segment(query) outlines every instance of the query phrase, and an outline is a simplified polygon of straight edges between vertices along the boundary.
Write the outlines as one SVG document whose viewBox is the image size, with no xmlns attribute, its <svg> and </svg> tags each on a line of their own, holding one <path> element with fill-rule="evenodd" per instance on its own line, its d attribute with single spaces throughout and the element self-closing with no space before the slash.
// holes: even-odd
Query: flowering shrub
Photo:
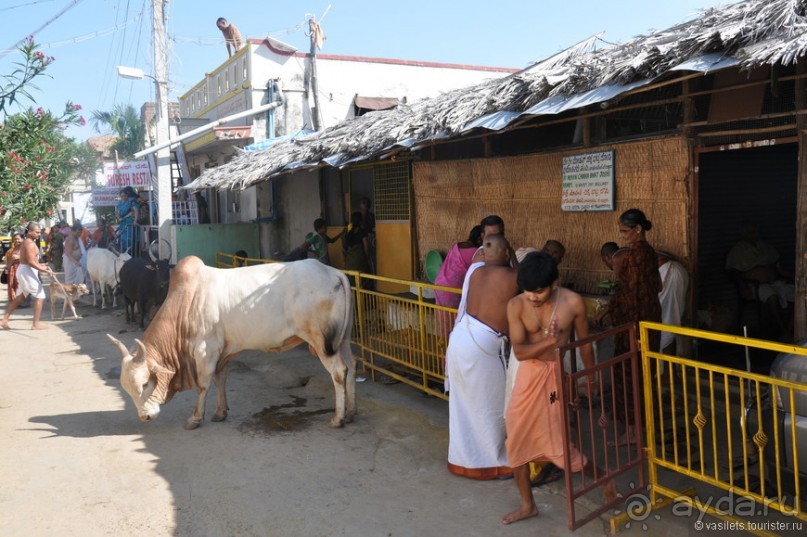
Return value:
<svg viewBox="0 0 807 537">
<path fill-rule="evenodd" d="M 62 114 L 57 116 L 42 107 L 6 116 L 0 126 L 0 230 L 19 226 L 29 221 L 41 219 L 52 215 L 71 178 L 80 170 L 84 172 L 96 165 L 92 160 L 91 152 L 64 135 L 65 126 L 72 124 L 84 125 L 84 119 L 78 114 L 82 107 L 68 101 Z M 11 75 L 2 77 L 7 81 L 0 95 L 0 111 L 7 112 L 6 105 L 14 102 L 20 94 L 32 99 L 27 92 L 26 86 L 35 76 L 40 75 L 53 59 L 33 49 L 33 41 L 29 39 L 20 48 L 26 59 Z"/>
<path fill-rule="evenodd" d="M 36 45 L 31 35 L 23 41 L 19 48 L 25 61 L 13 63 L 15 67 L 10 74 L 0 77 L 3 81 L 0 87 L 0 112 L 5 112 L 8 106 L 18 101 L 20 96 L 34 100 L 28 91 L 30 89 L 38 89 L 31 82 L 35 78 L 43 74 L 47 67 L 54 61 L 53 57 L 47 56 L 36 50 Z"/>
</svg>

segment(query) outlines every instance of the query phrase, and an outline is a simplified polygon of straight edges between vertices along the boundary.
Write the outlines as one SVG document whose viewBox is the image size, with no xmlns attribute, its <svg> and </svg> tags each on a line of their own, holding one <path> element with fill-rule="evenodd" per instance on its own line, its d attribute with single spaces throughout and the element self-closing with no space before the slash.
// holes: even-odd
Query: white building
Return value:
<svg viewBox="0 0 807 537">
<path fill-rule="evenodd" d="M 372 110 L 382 110 L 513 73 L 515 69 L 326 54 L 317 54 L 313 63 L 310 55 L 272 38 L 249 41 L 239 52 L 220 65 L 180 98 L 181 134 L 234 114 L 277 101 L 279 106 L 272 110 L 226 123 L 183 143 L 183 149 L 191 180 L 205 169 L 228 162 L 240 147 L 270 139 L 293 135 L 305 130 L 320 130 Z M 248 249 L 251 256 L 276 257 L 300 244 L 315 218 L 322 217 L 340 230 L 360 197 L 367 196 L 378 206 L 381 194 L 376 192 L 373 170 L 330 170 L 291 173 L 281 180 L 259 184 L 241 192 L 211 191 L 206 193 L 212 222 L 222 224 L 251 223 L 259 225 L 259 253 L 254 245 Z M 405 225 L 393 235 L 400 251 L 400 232 L 411 247 L 408 201 L 407 208 L 390 219 Z M 406 270 L 387 272 L 388 275 L 412 276 L 412 260 L 407 255 Z M 409 190 L 408 163 L 401 178 L 404 194 Z M 383 263 L 379 258 L 379 274 L 384 274 Z M 380 228 L 384 218 L 377 214 Z M 396 260 L 394 266 L 403 264 Z"/>
</svg>

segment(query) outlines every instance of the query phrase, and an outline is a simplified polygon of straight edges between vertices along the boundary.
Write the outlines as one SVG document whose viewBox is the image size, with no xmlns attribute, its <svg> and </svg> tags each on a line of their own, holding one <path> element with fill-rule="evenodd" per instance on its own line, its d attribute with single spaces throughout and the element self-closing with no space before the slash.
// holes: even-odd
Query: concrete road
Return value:
<svg viewBox="0 0 807 537">
<path fill-rule="evenodd" d="M 0 535 L 26 537 L 131 535 L 209 537 L 256 536 L 438 536 L 443 537 L 569 535 L 562 480 L 534 490 L 541 516 L 505 528 L 498 518 L 518 505 L 514 481 L 477 482 L 450 475 L 445 469 L 448 438 L 447 403 L 400 384 L 358 383 L 358 420 L 338 430 L 327 426 L 333 410 L 333 388 L 321 364 L 302 347 L 282 354 L 244 353 L 233 361 L 229 381 L 230 415 L 224 423 L 209 422 L 216 400 L 208 398 L 208 418 L 198 430 L 185 431 L 182 426 L 194 406 L 195 392 L 178 393 L 153 423 L 140 423 L 117 378 L 120 356 L 104 335 L 109 332 L 131 346 L 142 333 L 133 325 L 126 326 L 122 309 L 102 311 L 80 304 L 81 319 L 50 322 L 48 304 L 43 318 L 52 328 L 30 332 L 31 309 L 18 310 L 12 318 L 12 330 L 0 332 L 0 358 L 3 368 L 0 396 Z M 599 518 L 573 534 L 577 536 L 607 535 L 608 521 Z M 671 524 L 649 517 L 650 534 L 665 534 Z M 636 523 L 625 534 L 646 534 L 646 530 Z M 265 329 L 256 318 L 255 330 Z M 6 293 L 1 287 L 3 311 Z"/>
</svg>

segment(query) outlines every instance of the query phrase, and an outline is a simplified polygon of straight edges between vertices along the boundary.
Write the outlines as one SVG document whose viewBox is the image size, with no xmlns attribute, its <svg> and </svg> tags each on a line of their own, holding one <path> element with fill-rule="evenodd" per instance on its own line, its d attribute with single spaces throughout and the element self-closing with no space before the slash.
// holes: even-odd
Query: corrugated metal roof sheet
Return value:
<svg viewBox="0 0 807 537">
<path fill-rule="evenodd" d="M 316 132 L 316 131 L 304 129 L 291 134 L 279 137 L 265 139 L 243 147 L 243 151 L 259 151 L 267 148 L 277 143 L 285 141 L 292 140 L 312 134 Z"/>
</svg>

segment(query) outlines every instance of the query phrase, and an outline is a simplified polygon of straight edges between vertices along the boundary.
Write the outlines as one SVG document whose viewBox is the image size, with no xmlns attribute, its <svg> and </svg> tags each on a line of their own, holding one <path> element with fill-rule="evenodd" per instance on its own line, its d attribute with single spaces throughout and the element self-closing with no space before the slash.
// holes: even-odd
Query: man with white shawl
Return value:
<svg viewBox="0 0 807 537">
<path fill-rule="evenodd" d="M 510 246 L 501 234 L 485 235 L 483 243 L 485 261 L 472 264 L 466 276 L 456 322 L 450 336 L 446 359 L 446 391 L 450 390 L 449 405 L 449 438 L 448 470 L 453 474 L 476 479 L 493 479 L 511 476 L 512 472 L 507 463 L 505 447 L 504 403 L 506 363 L 509 352 L 507 310 L 507 302 L 518 293 L 515 269 L 510 268 Z"/>
</svg>

